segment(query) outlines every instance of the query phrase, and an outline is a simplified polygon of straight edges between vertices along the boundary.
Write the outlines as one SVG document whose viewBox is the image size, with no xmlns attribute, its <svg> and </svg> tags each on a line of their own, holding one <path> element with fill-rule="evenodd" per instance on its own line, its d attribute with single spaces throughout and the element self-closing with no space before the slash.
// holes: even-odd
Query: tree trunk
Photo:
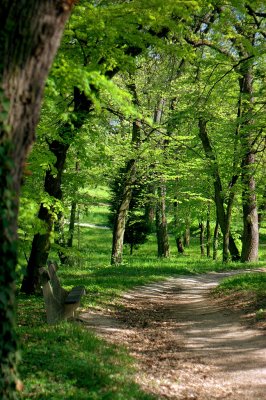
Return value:
<svg viewBox="0 0 266 400">
<path fill-rule="evenodd" d="M 258 209 L 258 219 L 259 227 L 260 227 L 265 218 L 266 212 L 266 190 L 265 190 L 262 197 L 262 201 Z"/>
<path fill-rule="evenodd" d="M 41 204 L 38 217 L 44 224 L 44 229 L 42 233 L 35 234 L 33 240 L 29 260 L 27 266 L 26 273 L 23 279 L 21 289 L 22 293 L 31 294 L 36 293 L 40 291 L 39 272 L 39 268 L 45 267 L 48 259 L 50 248 L 50 237 L 53 229 L 54 221 L 54 206 L 50 210 L 42 204 Z M 65 161 L 69 144 L 60 142 L 55 140 L 49 144 L 49 148 L 56 158 L 55 167 L 57 172 L 55 176 L 51 170 L 47 170 L 46 173 L 44 187 L 45 191 L 52 197 L 57 200 L 62 200 L 62 192 L 61 188 L 62 174 L 64 169 Z"/>
<path fill-rule="evenodd" d="M 166 202 L 165 204 L 166 196 L 166 188 L 164 183 L 162 183 L 158 189 L 158 199 L 156 209 L 156 233 L 157 239 L 158 257 L 169 257 L 170 255 L 170 250 L 169 243 L 167 226 L 166 209 Z"/>
<path fill-rule="evenodd" d="M 176 242 L 178 253 L 183 254 L 184 252 L 183 242 L 181 237 L 177 237 L 176 240 Z"/>
<path fill-rule="evenodd" d="M 124 187 L 119 206 L 116 213 L 113 231 L 112 251 L 111 260 L 111 264 L 118 265 L 122 263 L 123 255 L 123 249 L 126 220 L 129 208 L 130 202 L 132 198 L 132 191 L 133 185 L 135 178 L 135 170 L 136 166 L 135 160 L 130 160 L 128 163 Z"/>
<path fill-rule="evenodd" d="M 57 49 L 59 45 L 65 22 L 70 13 L 72 1 L 28 0 L 1 0 L 0 5 L 0 108 L 1 113 L 0 120 L 0 251 L 1 264 L 0 283 L 0 291 L 2 295 L 0 306 L 0 398 L 4 400 L 16 399 L 15 389 L 17 378 L 17 354 L 16 335 L 14 330 L 15 318 L 15 286 L 17 258 L 17 230 L 18 198 L 20 192 L 22 169 L 26 156 L 35 138 L 35 129 L 39 118 L 39 114 L 45 80 Z"/>
<path fill-rule="evenodd" d="M 127 215 L 129 210 L 130 202 L 132 198 L 133 190 L 133 186 L 135 182 L 136 178 L 136 159 L 132 159 L 127 162 L 124 184 L 123 192 L 121 198 L 119 206 L 116 213 L 113 231 L 112 249 L 111 260 L 111 264 L 118 265 L 122 263 L 123 253 L 124 238 L 126 223 Z M 131 142 L 134 149 L 138 148 L 140 144 L 140 132 L 141 124 L 139 120 L 134 120 L 132 128 L 132 140 Z M 138 105 L 138 100 L 135 83 L 128 86 L 133 95 L 135 105 Z"/>
<path fill-rule="evenodd" d="M 155 215 L 156 211 L 155 210 L 156 206 L 155 195 L 155 188 L 153 184 L 149 184 L 151 185 L 148 185 L 148 201 L 146 201 L 145 206 L 145 218 L 147 227 L 149 232 L 152 232 L 153 224 L 155 219 Z"/>
<path fill-rule="evenodd" d="M 225 263 L 229 261 L 229 257 L 230 239 L 230 228 L 232 216 L 233 203 L 235 195 L 233 191 L 231 189 L 229 196 L 227 204 L 227 206 L 225 218 L 225 229 L 223 237 L 223 262 L 225 262 Z"/>
<path fill-rule="evenodd" d="M 242 239 L 242 245 L 241 262 L 254 262 L 258 261 L 259 232 L 258 225 L 258 216 L 256 199 L 255 184 L 255 179 L 252 171 L 251 173 L 250 168 L 255 162 L 255 158 L 254 154 L 249 154 L 243 162 L 242 167 L 242 178 L 243 190 L 242 194 L 243 214 L 243 219 L 244 227 Z"/>
<path fill-rule="evenodd" d="M 203 222 L 201 222 L 199 223 L 200 233 L 200 242 L 201 256 L 204 256 L 205 254 L 205 246 L 204 241 L 205 227 Z"/>
<path fill-rule="evenodd" d="M 216 221 L 215 230 L 214 228 L 213 243 L 213 260 L 217 261 L 218 245 L 219 229 L 219 225 L 218 221 Z"/>
<path fill-rule="evenodd" d="M 204 119 L 200 118 L 199 121 L 199 136 L 201 140 L 204 150 L 207 159 L 209 159 L 211 163 L 211 167 L 212 175 L 214 179 L 214 185 L 215 201 L 217 218 L 223 235 L 225 235 L 226 231 L 226 215 L 224 207 L 224 202 L 222 185 L 220 176 L 217 162 L 212 146 L 209 139 L 208 134 L 206 127 L 207 123 Z M 240 255 L 234 240 L 230 232 L 229 235 L 229 250 L 233 261 L 237 261 L 240 259 Z"/>
<path fill-rule="evenodd" d="M 208 204 L 207 218 L 206 225 L 206 243 L 207 257 L 211 257 L 211 236 L 210 219 L 210 204 Z"/>
<path fill-rule="evenodd" d="M 252 142 L 253 142 L 253 133 L 251 115 L 253 108 L 253 78 L 251 68 L 242 70 L 242 76 L 239 80 L 240 91 L 243 102 L 243 107 L 242 118 L 244 121 L 242 125 L 241 140 L 242 152 L 243 156 L 241 165 L 242 195 L 243 223 L 242 247 L 241 260 L 243 262 L 256 262 L 258 259 L 259 233 L 258 224 L 258 214 L 256 196 L 256 187 L 254 174 L 256 163 Z"/>
<path fill-rule="evenodd" d="M 41 205 L 38 217 L 44 223 L 45 229 L 43 233 L 34 235 L 29 260 L 27 265 L 26 274 L 22 282 L 21 291 L 27 294 L 33 294 L 39 291 L 39 268 L 45 267 L 48 259 L 50 248 L 50 238 L 54 225 L 54 207 L 47 211 L 42 203 Z M 49 145 L 49 149 L 54 156 L 56 160 L 53 166 L 57 172 L 55 176 L 49 168 L 46 172 L 44 186 L 45 192 L 55 200 L 62 200 L 62 191 L 61 187 L 62 181 L 62 176 L 65 166 L 66 157 L 74 134 L 71 128 L 65 124 L 60 133 L 61 140 L 53 140 Z M 76 130 L 80 129 L 87 117 L 87 114 L 91 111 L 92 101 L 82 92 L 76 87 L 74 87 L 74 112 L 78 117 L 72 121 Z"/>
<path fill-rule="evenodd" d="M 189 247 L 190 245 L 190 219 L 186 220 L 186 226 L 184 234 L 184 247 Z"/>
</svg>

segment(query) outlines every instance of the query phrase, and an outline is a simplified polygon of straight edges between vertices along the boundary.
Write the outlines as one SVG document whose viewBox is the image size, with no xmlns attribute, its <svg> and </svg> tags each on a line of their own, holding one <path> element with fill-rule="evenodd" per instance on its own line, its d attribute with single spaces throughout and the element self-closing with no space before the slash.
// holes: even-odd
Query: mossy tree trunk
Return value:
<svg viewBox="0 0 266 400">
<path fill-rule="evenodd" d="M 16 385 L 19 389 L 17 377 L 17 347 L 15 329 L 15 282 L 16 278 L 17 250 L 16 246 L 17 238 L 18 199 L 20 191 L 22 171 L 26 156 L 35 138 L 35 130 L 38 120 L 45 80 L 59 44 L 65 23 L 71 11 L 71 1 L 29 0 L 1 0 L 0 5 L 0 150 L 0 255 L 1 260 L 0 287 L 1 296 L 0 309 L 0 399 L 5 400 L 16 399 Z"/>
</svg>

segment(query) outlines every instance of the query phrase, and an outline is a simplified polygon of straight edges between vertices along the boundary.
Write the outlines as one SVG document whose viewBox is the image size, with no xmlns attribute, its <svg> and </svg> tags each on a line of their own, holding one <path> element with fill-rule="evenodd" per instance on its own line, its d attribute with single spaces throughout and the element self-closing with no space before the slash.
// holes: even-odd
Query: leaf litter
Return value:
<svg viewBox="0 0 266 400">
<path fill-rule="evenodd" d="M 178 400 L 212 400 L 219 399 L 242 400 L 266 400 L 266 346 L 265 323 L 254 325 L 254 315 L 250 311 L 250 302 L 237 296 L 233 299 L 229 296 L 221 298 L 215 298 L 209 294 L 222 278 L 229 276 L 232 272 L 226 272 L 173 278 L 136 288 L 123 295 L 118 304 L 106 310 L 85 310 L 80 317 L 85 326 L 94 330 L 108 341 L 112 343 L 125 346 L 136 361 L 136 381 L 145 390 L 161 399 Z M 247 312 L 243 313 L 243 305 Z"/>
</svg>

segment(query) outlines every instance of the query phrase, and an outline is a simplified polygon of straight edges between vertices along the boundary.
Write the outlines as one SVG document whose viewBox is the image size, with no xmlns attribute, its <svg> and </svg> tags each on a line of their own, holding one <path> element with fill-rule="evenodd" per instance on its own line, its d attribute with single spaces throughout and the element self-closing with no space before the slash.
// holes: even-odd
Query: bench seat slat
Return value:
<svg viewBox="0 0 266 400">
<path fill-rule="evenodd" d="M 85 294 L 85 288 L 82 286 L 77 286 L 79 287 L 74 287 L 70 292 L 66 298 L 64 303 L 67 304 L 73 304 L 79 302 L 81 296 Z"/>
</svg>

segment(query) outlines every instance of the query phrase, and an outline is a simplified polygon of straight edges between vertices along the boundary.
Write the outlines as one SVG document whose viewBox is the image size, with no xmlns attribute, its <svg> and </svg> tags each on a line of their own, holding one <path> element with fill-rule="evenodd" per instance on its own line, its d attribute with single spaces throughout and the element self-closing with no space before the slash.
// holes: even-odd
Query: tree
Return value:
<svg viewBox="0 0 266 400">
<path fill-rule="evenodd" d="M 258 218 L 256 193 L 255 174 L 257 163 L 256 154 L 263 130 L 260 125 L 261 115 L 259 101 L 259 91 L 255 94 L 254 85 L 261 86 L 256 81 L 256 76 L 261 77 L 261 57 L 265 52 L 265 4 L 261 1 L 252 2 L 246 1 L 239 2 L 216 7 L 213 11 L 211 19 L 205 22 L 197 39 L 190 36 L 187 41 L 197 48 L 205 47 L 210 49 L 210 53 L 214 52 L 218 56 L 226 60 L 231 66 L 212 86 L 207 94 L 209 98 L 218 83 L 230 74 L 238 73 L 236 78 L 239 86 L 238 107 L 235 135 L 235 154 L 234 167 L 236 171 L 230 183 L 234 186 L 239 176 L 241 177 L 242 189 L 243 228 L 241 261 L 256 261 L 258 257 Z M 228 209 L 225 227 L 221 228 L 224 232 L 224 255 L 226 260 L 226 248 L 229 238 L 230 215 L 235 191 L 231 190 L 228 199 Z M 222 212 L 222 207 L 219 208 L 218 213 Z M 212 72 L 218 67 L 217 63 Z"/>
<path fill-rule="evenodd" d="M 159 3 L 151 10 L 147 1 L 140 3 L 136 1 L 125 4 L 118 1 L 96 3 L 92 6 L 88 5 L 84 0 L 77 6 L 69 25 L 62 50 L 65 54 L 62 58 L 62 70 L 69 73 L 66 78 L 65 82 L 61 81 L 62 87 L 69 86 L 63 102 L 72 97 L 71 106 L 74 102 L 73 116 L 61 129 L 56 138 L 52 137 L 50 148 L 55 157 L 55 163 L 46 171 L 45 190 L 59 201 L 61 197 L 60 189 L 54 193 L 53 186 L 59 188 L 61 184 L 61 177 L 70 143 L 72 139 L 68 133 L 72 130 L 72 134 L 77 134 L 85 119 L 79 114 L 90 114 L 95 111 L 94 105 L 101 106 L 101 91 L 108 87 L 107 81 L 121 70 L 134 70 L 132 59 L 147 49 L 152 44 L 164 37 L 169 30 L 168 24 L 172 21 L 172 11 L 175 7 L 170 0 L 167 6 L 167 13 L 162 17 L 160 12 Z M 27 293 L 34 293 L 38 287 L 38 269 L 44 266 L 48 256 L 50 247 L 50 238 L 53 227 L 53 214 L 41 203 L 38 217 L 46 224 L 46 232 L 36 234 L 32 244 L 32 249 L 27 268 L 27 273 L 23 281 L 22 290 Z M 140 24 L 136 24 L 135 16 L 138 12 L 142 16 Z M 177 10 L 184 16 L 188 15 L 186 7 Z M 100 28 L 95 28 L 95 20 Z M 57 169 L 57 174 L 53 173 L 53 168 Z M 110 91 L 115 88 L 114 84 Z M 116 94 L 112 93 L 113 99 Z M 57 69 L 61 69 L 57 64 Z M 50 175 L 54 175 L 52 180 Z M 60 170 L 56 167 L 60 166 Z"/>
<path fill-rule="evenodd" d="M 2 265 L 0 279 L 0 290 L 1 294 L 0 309 L 0 368 L 1 372 L 0 381 L 0 397 L 4 400 L 16 398 L 15 390 L 17 375 L 16 369 L 17 359 L 17 347 L 14 326 L 16 265 L 17 261 L 17 231 L 18 199 L 20 190 L 23 166 L 27 154 L 35 138 L 35 129 L 37 125 L 45 80 L 59 44 L 65 23 L 70 13 L 73 0 L 52 2 L 47 0 L 16 1 L 4 0 L 0 2 L 0 104 L 1 111 L 0 120 L 0 216 L 0 255 Z"/>
<path fill-rule="evenodd" d="M 127 217 L 131 202 L 133 194 L 133 188 L 137 181 L 136 174 L 137 176 L 137 167 L 136 156 L 127 161 L 123 175 L 123 177 L 120 182 L 121 188 L 114 220 L 113 233 L 111 264 L 121 264 L 122 260 L 123 248 Z M 132 124 L 132 132 L 131 141 L 132 151 L 137 150 L 140 144 L 140 132 L 141 124 L 139 120 L 135 119 Z M 135 106 L 139 105 L 137 93 L 135 84 L 134 83 L 129 86 L 132 93 Z"/>
</svg>

